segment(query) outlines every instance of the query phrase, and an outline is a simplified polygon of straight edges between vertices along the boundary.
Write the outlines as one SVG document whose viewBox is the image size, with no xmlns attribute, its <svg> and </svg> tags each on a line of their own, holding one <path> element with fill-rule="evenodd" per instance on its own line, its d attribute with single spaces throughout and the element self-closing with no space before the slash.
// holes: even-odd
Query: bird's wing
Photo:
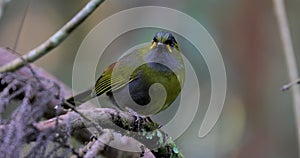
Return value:
<svg viewBox="0 0 300 158">
<path fill-rule="evenodd" d="M 123 67 L 121 71 L 124 72 L 123 74 L 119 73 L 114 73 L 113 75 L 113 71 L 115 66 L 118 62 L 116 62 L 107 67 L 102 74 L 98 79 L 94 87 L 93 88 L 76 95 L 67 99 L 66 100 L 65 104 L 63 104 L 64 108 L 68 108 L 72 107 L 68 104 L 70 104 L 73 106 L 77 106 L 95 97 L 103 94 L 110 91 L 116 90 L 125 86 L 129 83 L 134 80 L 136 75 L 130 75 L 129 73 L 125 71 L 126 67 L 123 71 Z M 114 75 L 113 77 L 111 76 Z"/>
<path fill-rule="evenodd" d="M 150 46 L 144 46 L 146 47 L 140 49 L 134 50 L 128 54 L 123 55 L 119 61 L 114 63 L 107 67 L 97 81 L 94 87 L 94 95 L 97 96 L 101 95 L 107 92 L 119 89 L 125 86 L 137 78 L 137 71 L 134 72 L 136 73 L 131 74 L 132 71 L 131 71 L 133 67 L 142 62 L 144 55 L 150 51 Z"/>
<path fill-rule="evenodd" d="M 113 72 L 114 68 L 118 62 L 115 62 L 106 68 L 102 74 L 96 82 L 95 86 L 94 87 L 94 95 L 98 96 L 108 92 L 114 90 L 121 88 L 125 86 L 129 83 L 135 79 L 135 75 L 131 75 L 130 78 L 127 77 L 126 73 L 126 68 L 123 69 L 125 70 L 121 71 L 125 73 L 121 74 L 114 74 L 114 76 L 113 77 Z M 118 71 L 120 71 L 119 69 Z"/>
</svg>

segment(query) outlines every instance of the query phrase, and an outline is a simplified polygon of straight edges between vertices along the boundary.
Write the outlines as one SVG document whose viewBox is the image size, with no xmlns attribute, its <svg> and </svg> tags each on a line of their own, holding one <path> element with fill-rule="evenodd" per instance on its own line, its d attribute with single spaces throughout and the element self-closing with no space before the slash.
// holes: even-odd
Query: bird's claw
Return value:
<svg viewBox="0 0 300 158">
<path fill-rule="evenodd" d="M 90 136 L 90 141 L 94 141 L 98 139 L 97 136 L 93 134 L 93 135 Z"/>
<path fill-rule="evenodd" d="M 137 127 L 137 129 L 139 132 L 142 118 L 139 114 L 130 108 L 128 107 L 124 108 L 126 109 L 126 112 L 127 110 L 129 114 L 135 117 L 135 124 Z"/>
</svg>

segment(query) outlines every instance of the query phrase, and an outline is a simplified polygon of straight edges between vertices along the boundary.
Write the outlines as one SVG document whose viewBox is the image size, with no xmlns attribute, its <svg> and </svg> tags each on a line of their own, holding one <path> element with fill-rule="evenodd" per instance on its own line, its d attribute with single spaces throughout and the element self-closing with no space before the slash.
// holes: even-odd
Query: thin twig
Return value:
<svg viewBox="0 0 300 158">
<path fill-rule="evenodd" d="M 283 43 L 284 53 L 286 60 L 290 81 L 291 82 L 295 81 L 298 77 L 298 72 L 293 48 L 292 41 L 290 34 L 286 12 L 284 2 L 283 0 L 273 0 L 275 6 L 275 10 L 281 35 L 281 39 Z M 298 151 L 300 151 L 300 147 L 299 142 L 300 144 L 300 90 L 298 86 L 296 86 L 292 88 L 294 106 L 294 110 L 296 121 L 297 128 L 298 132 Z"/>
<path fill-rule="evenodd" d="M 105 0 L 91 0 L 80 12 L 75 15 L 72 19 L 53 35 L 46 41 L 22 57 L 29 63 L 31 63 L 35 61 L 48 53 L 53 49 L 55 48 L 66 39 L 71 32 L 77 27 Z M 25 64 L 22 60 L 21 58 L 18 58 L 1 67 L 0 68 L 0 73 L 4 72 L 13 71 L 14 71 L 20 68 Z"/>
<path fill-rule="evenodd" d="M 23 16 L 21 20 L 21 23 L 18 30 L 15 42 L 14 43 L 13 50 L 16 50 L 19 43 L 20 42 L 20 38 L 24 28 L 25 23 L 28 13 L 28 11 L 31 5 L 32 1 L 33 0 L 28 0 L 30 1 L 25 3 L 27 3 L 24 11 Z"/>
<path fill-rule="evenodd" d="M 31 72 L 33 77 L 40 83 L 41 83 L 40 79 L 39 79 L 37 74 L 36 73 L 33 69 L 31 65 L 25 60 L 21 54 L 16 51 L 9 48 L 7 48 L 7 50 L 15 54 L 24 62 L 24 66 L 27 66 L 30 71 Z"/>
<path fill-rule="evenodd" d="M 84 156 L 84 158 L 90 158 L 97 157 L 99 154 L 100 153 L 105 150 L 105 146 L 110 143 L 113 138 L 113 135 L 111 131 L 107 129 L 104 129 L 102 135 L 98 137 L 96 141 L 95 141 L 91 147 Z"/>
<path fill-rule="evenodd" d="M 298 84 L 300 84 L 300 79 L 297 79 L 297 80 L 289 83 L 285 85 L 281 88 L 281 91 L 285 91 L 290 89 L 292 87 Z"/>
</svg>

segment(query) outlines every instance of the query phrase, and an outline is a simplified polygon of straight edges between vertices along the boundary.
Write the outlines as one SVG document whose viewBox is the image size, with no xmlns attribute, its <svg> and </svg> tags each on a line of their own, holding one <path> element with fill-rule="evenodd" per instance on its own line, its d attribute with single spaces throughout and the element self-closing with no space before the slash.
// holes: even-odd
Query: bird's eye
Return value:
<svg viewBox="0 0 300 158">
<path fill-rule="evenodd" d="M 164 44 L 171 45 L 169 46 L 174 47 L 175 43 L 173 43 L 177 41 L 170 40 L 166 40 Z"/>
<path fill-rule="evenodd" d="M 176 41 L 175 38 L 173 38 L 172 43 L 173 46 L 178 43 Z"/>
</svg>

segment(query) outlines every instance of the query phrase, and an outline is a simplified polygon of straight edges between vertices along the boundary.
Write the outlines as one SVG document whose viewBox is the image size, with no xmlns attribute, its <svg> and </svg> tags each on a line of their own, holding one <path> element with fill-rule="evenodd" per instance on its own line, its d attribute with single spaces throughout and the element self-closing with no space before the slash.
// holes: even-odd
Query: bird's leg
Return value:
<svg viewBox="0 0 300 158">
<path fill-rule="evenodd" d="M 135 117 L 135 122 L 137 126 L 137 131 L 141 130 L 140 129 L 141 122 L 142 118 L 139 114 L 132 109 L 128 107 L 125 107 L 125 109 L 127 112 Z"/>
<path fill-rule="evenodd" d="M 148 120 L 150 123 L 154 123 L 154 122 L 148 115 L 146 118 L 147 122 Z"/>
<path fill-rule="evenodd" d="M 155 122 L 151 119 L 152 118 L 148 116 L 147 115 L 146 120 L 153 124 L 155 124 Z M 163 125 L 158 125 L 157 129 L 159 129 L 163 127 Z"/>
<path fill-rule="evenodd" d="M 98 139 L 99 138 L 95 135 L 97 134 L 92 134 L 90 137 L 90 141 L 94 141 Z"/>
<path fill-rule="evenodd" d="M 134 116 L 140 117 L 139 116 L 137 112 L 136 112 L 132 109 L 128 107 L 125 107 L 125 110 L 130 114 Z"/>
</svg>

